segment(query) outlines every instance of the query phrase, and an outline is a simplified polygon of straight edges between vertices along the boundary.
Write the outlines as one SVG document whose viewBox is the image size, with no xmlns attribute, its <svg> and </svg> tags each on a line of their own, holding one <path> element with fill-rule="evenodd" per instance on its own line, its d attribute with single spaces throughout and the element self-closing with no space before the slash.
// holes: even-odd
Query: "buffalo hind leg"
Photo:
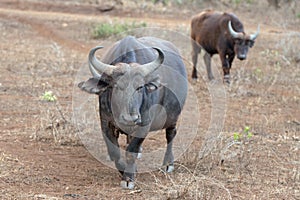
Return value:
<svg viewBox="0 0 300 200">
<path fill-rule="evenodd" d="M 211 59 L 212 55 L 206 52 L 205 51 L 204 58 L 203 56 L 206 67 L 208 78 L 210 81 L 214 79 L 214 77 L 212 73 L 211 66 Z"/>
<path fill-rule="evenodd" d="M 193 39 L 192 44 L 192 60 L 193 66 L 192 77 L 193 79 L 197 79 L 198 78 L 197 73 L 197 67 L 198 55 L 201 51 L 201 48 Z"/>
<path fill-rule="evenodd" d="M 174 157 L 172 148 L 173 146 L 173 139 L 175 138 L 176 134 L 176 128 L 175 126 L 173 127 L 167 128 L 166 131 L 167 147 L 164 158 L 163 162 L 163 166 L 166 166 L 166 172 L 172 172 L 174 169 Z"/>
<path fill-rule="evenodd" d="M 137 169 L 136 163 L 135 162 L 137 158 L 140 148 L 145 138 L 133 137 L 132 137 L 126 149 L 126 167 L 124 172 L 123 175 L 121 183 L 122 188 L 129 189 L 133 189 L 134 187 L 134 182 L 135 176 Z"/>
</svg>

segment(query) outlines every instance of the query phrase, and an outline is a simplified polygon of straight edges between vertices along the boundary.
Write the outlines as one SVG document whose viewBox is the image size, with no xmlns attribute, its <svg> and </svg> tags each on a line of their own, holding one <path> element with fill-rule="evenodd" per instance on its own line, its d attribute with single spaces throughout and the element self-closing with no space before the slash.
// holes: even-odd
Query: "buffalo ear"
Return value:
<svg viewBox="0 0 300 200">
<path fill-rule="evenodd" d="M 162 86 L 162 84 L 161 84 L 159 76 L 157 76 L 157 77 L 147 84 L 146 83 L 146 88 L 148 92 L 152 92 L 156 90 Z"/>
<path fill-rule="evenodd" d="M 82 90 L 91 94 L 99 94 L 106 90 L 109 84 L 106 83 L 98 79 L 92 78 L 91 78 L 86 81 L 78 83 L 78 87 Z"/>
<path fill-rule="evenodd" d="M 250 40 L 252 41 L 249 41 L 249 46 L 251 49 L 254 45 L 255 41 L 254 40 Z"/>
</svg>

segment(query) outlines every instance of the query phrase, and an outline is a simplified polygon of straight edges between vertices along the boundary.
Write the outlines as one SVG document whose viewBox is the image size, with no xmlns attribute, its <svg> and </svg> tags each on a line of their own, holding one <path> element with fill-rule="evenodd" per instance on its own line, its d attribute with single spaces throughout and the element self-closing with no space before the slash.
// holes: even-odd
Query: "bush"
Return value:
<svg viewBox="0 0 300 200">
<path fill-rule="evenodd" d="M 93 38 L 96 39 L 103 38 L 107 38 L 114 35 L 117 35 L 130 30 L 131 29 L 146 27 L 146 23 L 145 22 L 139 23 L 131 22 L 133 23 L 125 23 L 121 24 L 117 23 L 116 24 L 108 23 L 102 23 L 96 26 L 93 31 Z"/>
</svg>

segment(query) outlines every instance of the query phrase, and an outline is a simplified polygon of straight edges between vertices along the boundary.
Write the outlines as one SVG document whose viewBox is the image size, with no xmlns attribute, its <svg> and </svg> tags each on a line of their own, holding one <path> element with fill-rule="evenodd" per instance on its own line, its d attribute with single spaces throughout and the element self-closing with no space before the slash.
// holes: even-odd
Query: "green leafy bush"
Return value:
<svg viewBox="0 0 300 200">
<path fill-rule="evenodd" d="M 130 23 L 121 23 L 123 24 L 118 23 L 112 24 L 114 23 L 102 23 L 96 26 L 95 27 L 93 30 L 93 38 L 96 39 L 103 38 L 107 38 L 111 36 L 119 34 L 130 30 L 131 29 L 146 27 L 146 23 L 145 22 L 139 23 L 134 22 Z"/>
</svg>

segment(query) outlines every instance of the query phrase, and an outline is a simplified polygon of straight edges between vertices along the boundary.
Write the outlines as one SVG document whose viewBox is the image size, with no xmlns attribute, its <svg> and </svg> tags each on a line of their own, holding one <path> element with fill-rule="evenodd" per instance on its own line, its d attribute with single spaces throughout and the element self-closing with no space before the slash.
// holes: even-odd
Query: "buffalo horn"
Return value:
<svg viewBox="0 0 300 200">
<path fill-rule="evenodd" d="M 230 32 L 230 34 L 231 34 L 233 38 L 241 38 L 242 37 L 242 33 L 237 32 L 233 30 L 231 23 L 231 21 L 229 21 L 228 24 L 228 28 Z"/>
<path fill-rule="evenodd" d="M 260 26 L 258 25 L 256 33 L 252 34 L 250 34 L 250 40 L 255 40 L 257 37 L 260 31 Z"/>
<path fill-rule="evenodd" d="M 104 73 L 105 72 L 108 76 L 112 75 L 113 71 L 115 67 L 115 66 L 103 63 L 96 58 L 95 56 L 95 52 L 99 49 L 103 48 L 102 46 L 98 46 L 90 50 L 89 55 L 89 67 L 92 74 L 95 78 L 100 78 L 103 72 Z"/>
<path fill-rule="evenodd" d="M 164 59 L 164 54 L 162 50 L 158 48 L 154 47 L 152 48 L 154 49 L 158 52 L 158 56 L 155 60 L 150 63 L 145 64 L 141 66 L 142 70 L 141 70 L 144 76 L 146 76 L 156 70 L 163 63 Z"/>
</svg>

